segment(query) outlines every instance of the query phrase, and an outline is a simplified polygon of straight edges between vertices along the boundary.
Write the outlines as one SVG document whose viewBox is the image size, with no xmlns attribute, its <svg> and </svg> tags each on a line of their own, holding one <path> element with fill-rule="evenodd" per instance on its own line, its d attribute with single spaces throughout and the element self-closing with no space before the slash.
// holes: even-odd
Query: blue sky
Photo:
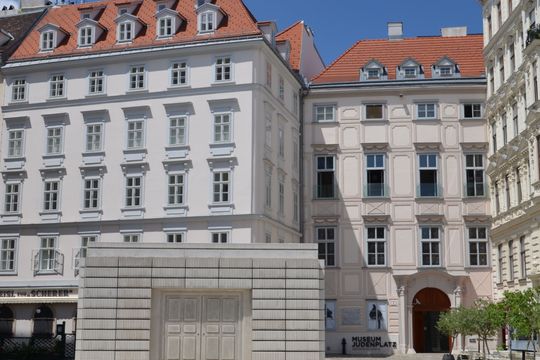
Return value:
<svg viewBox="0 0 540 360">
<path fill-rule="evenodd" d="M 402 21 L 404 25 L 404 33 L 406 37 L 410 37 L 426 35 L 440 35 L 440 27 L 467 26 L 470 33 L 482 33 L 482 21 L 481 8 L 477 0 L 453 0 L 449 2 L 438 0 L 243 0 L 258 20 L 276 20 L 280 30 L 288 26 L 299 19 L 303 19 L 314 31 L 318 48 L 324 60 L 328 64 L 336 58 L 358 40 L 368 38 L 385 38 L 387 33 L 386 24 L 390 21 Z"/>
</svg>

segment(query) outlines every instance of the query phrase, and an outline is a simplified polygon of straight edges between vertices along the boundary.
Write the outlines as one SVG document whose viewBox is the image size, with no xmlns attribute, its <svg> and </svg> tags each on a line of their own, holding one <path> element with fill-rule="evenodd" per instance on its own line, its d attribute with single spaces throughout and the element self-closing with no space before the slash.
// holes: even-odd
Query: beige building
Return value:
<svg viewBox="0 0 540 360">
<path fill-rule="evenodd" d="M 389 24 L 389 39 L 359 41 L 312 82 L 305 104 L 304 133 L 304 161 L 306 210 L 304 233 L 306 239 L 319 244 L 319 258 L 326 261 L 326 353 L 341 353 L 344 339 L 348 354 L 384 354 L 397 351 L 404 353 L 448 351 L 449 340 L 437 332 L 435 325 L 441 311 L 461 305 L 470 305 L 476 298 L 492 296 L 489 243 L 490 211 L 485 172 L 487 165 L 487 130 L 484 116 L 485 80 L 482 59 L 482 35 L 466 35 L 466 28 L 444 28 L 441 36 L 402 38 L 402 23 Z M 475 338 L 461 343 L 460 347 L 476 349 Z"/>
</svg>

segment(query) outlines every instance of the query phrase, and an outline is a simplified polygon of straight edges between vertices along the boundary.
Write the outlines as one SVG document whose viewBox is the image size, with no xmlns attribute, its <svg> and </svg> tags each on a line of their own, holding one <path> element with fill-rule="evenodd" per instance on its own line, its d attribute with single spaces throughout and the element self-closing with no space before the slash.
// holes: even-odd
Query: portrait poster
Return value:
<svg viewBox="0 0 540 360">
<path fill-rule="evenodd" d="M 387 303 L 383 301 L 367 301 L 367 316 L 368 330 L 378 331 L 387 329 Z"/>
</svg>

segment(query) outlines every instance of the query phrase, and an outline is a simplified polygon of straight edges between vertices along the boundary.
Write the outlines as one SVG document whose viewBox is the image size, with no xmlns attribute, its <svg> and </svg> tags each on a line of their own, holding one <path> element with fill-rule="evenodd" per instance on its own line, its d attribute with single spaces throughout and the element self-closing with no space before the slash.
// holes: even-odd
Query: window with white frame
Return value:
<svg viewBox="0 0 540 360">
<path fill-rule="evenodd" d="M 49 51 L 54 49 L 55 41 L 54 42 L 55 36 L 55 32 L 53 31 L 46 31 L 41 34 L 41 51 Z"/>
<path fill-rule="evenodd" d="M 384 118 L 384 105 L 382 104 L 366 104 L 365 107 L 365 116 L 366 120 L 383 120 Z"/>
<path fill-rule="evenodd" d="M 336 233 L 337 229 L 334 227 L 319 227 L 315 229 L 316 237 L 316 242 L 318 245 L 318 256 L 319 260 L 324 260 L 327 267 L 332 267 L 336 266 Z"/>
<path fill-rule="evenodd" d="M 316 162 L 316 198 L 321 199 L 331 199 L 335 197 L 335 156 L 331 155 L 323 155 L 319 156 L 316 156 L 315 160 Z"/>
<path fill-rule="evenodd" d="M 366 228 L 367 234 L 367 266 L 386 266 L 386 228 L 383 226 L 371 226 Z"/>
<path fill-rule="evenodd" d="M 465 119 L 478 119 L 482 118 L 482 104 L 478 103 L 468 103 L 462 105 L 463 117 Z"/>
<path fill-rule="evenodd" d="M 93 95 L 94 94 L 100 94 L 104 93 L 104 86 L 105 78 L 103 70 L 92 70 L 94 71 L 90 71 L 88 79 L 89 79 L 89 94 Z"/>
<path fill-rule="evenodd" d="M 436 267 L 441 266 L 441 249 L 440 228 L 432 226 L 423 226 L 420 228 L 421 242 L 420 246 L 421 252 L 421 266 L 428 267 Z"/>
<path fill-rule="evenodd" d="M 272 237 L 271 233 L 266 233 L 265 236 L 265 242 L 268 243 L 272 243 Z"/>
<path fill-rule="evenodd" d="M 86 148 L 85 146 L 87 152 L 97 152 L 102 150 L 102 144 L 103 124 L 99 123 L 86 124 Z"/>
<path fill-rule="evenodd" d="M 381 69 L 379 68 L 369 68 L 371 69 L 367 69 L 366 73 L 367 75 L 367 79 L 370 80 L 376 80 L 380 79 L 381 75 Z"/>
<path fill-rule="evenodd" d="M 504 113 L 501 115 L 502 123 L 502 127 L 503 141 L 503 145 L 506 145 L 508 142 L 508 130 L 506 113 Z"/>
<path fill-rule="evenodd" d="M 142 206 L 142 188 L 143 176 L 127 176 L 125 182 L 126 180 L 125 197 L 125 207 L 138 207 Z"/>
<path fill-rule="evenodd" d="M 417 119 L 435 119 L 437 115 L 436 107 L 436 103 L 420 103 L 416 105 L 417 111 Z"/>
<path fill-rule="evenodd" d="M 24 129 L 14 129 L 8 131 L 8 158 L 13 158 L 22 157 L 24 154 Z"/>
<path fill-rule="evenodd" d="M 80 47 L 89 46 L 93 44 L 93 32 L 94 28 L 91 26 L 84 26 L 86 27 L 81 27 L 79 30 L 79 37 L 78 42 Z"/>
<path fill-rule="evenodd" d="M 101 179 L 102 178 L 84 178 L 83 181 L 83 210 L 95 210 L 100 208 Z"/>
<path fill-rule="evenodd" d="M 315 105 L 314 111 L 315 115 L 315 121 L 318 122 L 332 122 L 336 121 L 336 106 L 334 105 Z"/>
<path fill-rule="evenodd" d="M 179 146 L 186 145 L 186 139 L 187 117 L 185 116 L 171 116 L 169 119 L 169 146 Z"/>
<path fill-rule="evenodd" d="M 419 188 L 418 195 L 421 197 L 436 197 L 441 195 L 438 186 L 438 154 L 419 154 Z"/>
<path fill-rule="evenodd" d="M 57 237 L 53 236 L 49 236 L 45 237 L 41 237 L 40 241 L 39 258 L 39 264 L 38 271 L 42 272 L 46 272 L 55 271 L 57 259 L 56 260 L 57 251 L 56 253 L 57 241 Z"/>
<path fill-rule="evenodd" d="M 145 67 L 141 65 L 137 66 L 133 66 L 130 68 L 129 81 L 129 89 L 132 90 L 140 90 L 145 88 Z"/>
<path fill-rule="evenodd" d="M 525 279 L 527 276 L 527 267 L 526 246 L 525 242 L 526 240 L 525 236 L 521 236 L 519 241 L 520 257 L 520 267 L 521 279 Z"/>
<path fill-rule="evenodd" d="M 79 258 L 86 258 L 88 246 L 93 243 L 97 242 L 97 235 L 85 235 L 81 236 L 81 246 L 79 254 Z"/>
<path fill-rule="evenodd" d="M 366 154 L 366 188 L 365 195 L 368 197 L 382 197 L 386 196 L 385 183 L 385 154 Z"/>
<path fill-rule="evenodd" d="M 299 209 L 300 205 L 298 185 L 293 185 L 293 205 L 292 209 L 293 213 L 293 222 L 298 224 L 299 220 Z"/>
<path fill-rule="evenodd" d="M 59 203 L 60 201 L 60 180 L 45 180 L 44 183 L 43 207 L 43 211 L 48 212 L 54 211 L 58 211 L 60 207 Z"/>
<path fill-rule="evenodd" d="M 520 131 L 519 126 L 519 116 L 518 107 L 517 103 L 513 103 L 512 105 L 512 109 L 513 129 L 513 133 L 514 137 L 518 135 Z"/>
<path fill-rule="evenodd" d="M 140 149 L 144 148 L 144 133 L 145 127 L 144 120 L 129 120 L 127 123 L 127 149 Z"/>
<path fill-rule="evenodd" d="M 170 243 L 181 243 L 185 242 L 185 232 L 177 232 L 173 233 L 168 233 L 166 234 L 167 242 Z"/>
<path fill-rule="evenodd" d="M 499 244 L 497 248 L 498 263 L 497 272 L 497 281 L 498 283 L 502 283 L 503 279 L 503 248 L 502 244 Z"/>
<path fill-rule="evenodd" d="M 212 232 L 211 233 L 211 237 L 212 243 L 228 243 L 229 241 L 230 231 L 214 231 Z"/>
<path fill-rule="evenodd" d="M 170 174 L 168 177 L 168 206 L 179 206 L 184 204 L 185 200 L 185 174 Z"/>
<path fill-rule="evenodd" d="M 271 91 L 272 87 L 272 66 L 270 62 L 266 62 L 266 85 Z"/>
<path fill-rule="evenodd" d="M 46 150 L 46 155 L 55 155 L 62 154 L 63 150 L 63 127 L 59 126 L 59 127 L 47 127 Z"/>
<path fill-rule="evenodd" d="M 232 78 L 232 69 L 231 58 L 229 57 L 220 57 L 216 59 L 215 68 L 215 81 L 219 82 L 222 81 L 230 81 Z"/>
<path fill-rule="evenodd" d="M 293 159 L 293 166 L 295 170 L 298 170 L 299 162 L 299 150 L 298 135 L 294 131 L 292 138 Z"/>
<path fill-rule="evenodd" d="M 278 189 L 278 214 L 283 217 L 284 213 L 285 193 L 285 181 L 284 176 L 279 176 Z"/>
<path fill-rule="evenodd" d="M 279 79 L 279 99 L 283 101 L 285 98 L 285 83 L 283 77 L 280 76 Z"/>
<path fill-rule="evenodd" d="M 405 78 L 416 78 L 418 74 L 418 68 L 415 66 L 408 66 L 403 68 L 403 73 Z"/>
<path fill-rule="evenodd" d="M 214 143 L 226 143 L 231 142 L 232 114 L 230 113 L 224 113 L 220 114 L 214 114 L 214 122 L 213 126 L 214 132 Z"/>
<path fill-rule="evenodd" d="M 485 196 L 485 179 L 483 154 L 465 154 L 466 168 L 466 196 L 468 197 Z"/>
<path fill-rule="evenodd" d="M 173 24 L 174 22 L 172 17 L 168 16 L 158 19 L 158 37 L 171 37 L 173 34 Z"/>
<path fill-rule="evenodd" d="M 265 146 L 271 149 L 272 147 L 272 114 L 268 112 L 265 115 Z"/>
<path fill-rule="evenodd" d="M 27 84 L 25 79 L 15 79 L 12 84 L 12 101 L 16 102 L 19 101 L 26 101 L 27 99 L 26 94 Z"/>
<path fill-rule="evenodd" d="M 123 237 L 123 242 L 126 243 L 139 243 L 141 240 L 141 234 L 139 233 L 134 233 L 132 234 L 124 234 Z"/>
<path fill-rule="evenodd" d="M 214 12 L 208 11 L 209 12 L 204 12 L 199 15 L 199 32 L 203 33 L 204 32 L 211 32 L 215 30 L 215 16 Z"/>
<path fill-rule="evenodd" d="M 442 65 L 438 67 L 440 77 L 449 77 L 453 75 L 454 71 L 454 67 L 450 65 Z"/>
<path fill-rule="evenodd" d="M 298 115 L 299 105 L 299 97 L 297 93 L 295 91 L 293 94 L 293 113 L 296 115 Z"/>
<path fill-rule="evenodd" d="M 514 264 L 515 266 L 514 257 L 514 251 L 513 244 L 514 244 L 513 240 L 509 240 L 508 243 L 508 281 L 512 282 L 513 280 L 514 282 Z"/>
<path fill-rule="evenodd" d="M 270 209 L 272 205 L 272 173 L 271 169 L 267 168 L 265 172 L 265 206 Z"/>
<path fill-rule="evenodd" d="M 213 176 L 213 203 L 230 203 L 230 195 L 231 171 L 214 171 Z"/>
<path fill-rule="evenodd" d="M 126 21 L 118 24 L 118 42 L 128 42 L 133 40 L 133 23 L 130 21 Z"/>
<path fill-rule="evenodd" d="M 56 74 L 51 76 L 49 84 L 50 89 L 49 94 L 50 98 L 55 98 L 64 97 L 65 95 L 65 78 L 63 74 Z"/>
<path fill-rule="evenodd" d="M 285 156 L 285 132 L 284 128 L 280 126 L 278 130 L 278 155 L 282 158 L 286 157 Z"/>
<path fill-rule="evenodd" d="M 487 228 L 482 226 L 470 226 L 467 230 L 469 249 L 469 266 L 488 266 L 488 249 Z"/>
<path fill-rule="evenodd" d="M 21 189 L 22 185 L 20 182 L 7 183 L 5 186 L 4 205 L 4 209 L 5 213 L 19 213 L 21 204 Z"/>
<path fill-rule="evenodd" d="M 15 271 L 16 259 L 16 249 L 17 239 L 13 238 L 0 238 L 0 273 L 5 272 L 11 272 Z"/>
<path fill-rule="evenodd" d="M 186 85 L 187 83 L 187 62 L 183 61 L 185 62 L 176 62 L 171 65 L 171 85 L 173 86 L 177 86 Z"/>
</svg>

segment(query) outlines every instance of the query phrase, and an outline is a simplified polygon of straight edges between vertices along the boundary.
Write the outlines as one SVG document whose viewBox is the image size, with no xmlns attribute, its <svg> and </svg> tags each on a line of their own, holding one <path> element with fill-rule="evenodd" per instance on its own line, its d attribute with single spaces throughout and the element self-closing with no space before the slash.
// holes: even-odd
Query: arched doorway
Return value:
<svg viewBox="0 0 540 360">
<path fill-rule="evenodd" d="M 433 288 L 424 288 L 416 294 L 412 302 L 413 312 L 413 338 L 414 348 L 417 353 L 427 353 L 448 352 L 450 348 L 450 338 L 440 333 L 436 327 L 437 322 L 441 313 L 450 310 L 451 305 L 448 296 L 440 290 Z"/>
<path fill-rule="evenodd" d="M 0 337 L 10 337 L 13 335 L 13 331 L 14 315 L 12 310 L 8 307 L 4 305 L 5 306 L 0 306 Z"/>
<path fill-rule="evenodd" d="M 53 328 L 55 321 L 53 312 L 48 306 L 42 305 L 35 310 L 33 318 L 33 331 L 32 335 L 35 337 L 51 337 L 53 334 Z"/>
</svg>

